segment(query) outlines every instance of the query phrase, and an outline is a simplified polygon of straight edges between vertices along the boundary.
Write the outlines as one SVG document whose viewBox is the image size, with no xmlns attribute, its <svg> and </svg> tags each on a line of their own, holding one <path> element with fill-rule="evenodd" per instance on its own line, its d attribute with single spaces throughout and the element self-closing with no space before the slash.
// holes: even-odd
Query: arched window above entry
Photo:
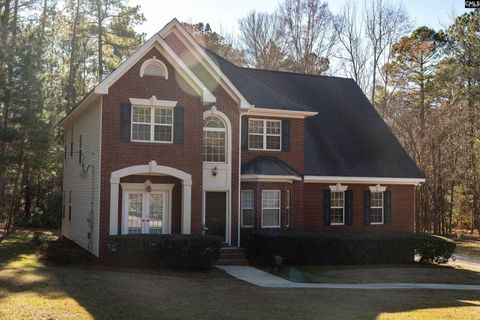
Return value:
<svg viewBox="0 0 480 320">
<path fill-rule="evenodd" d="M 156 76 L 168 79 L 168 70 L 165 64 L 160 60 L 153 56 L 153 58 L 147 60 L 143 62 L 143 63 L 140 70 L 140 77 L 143 77 L 145 75 L 152 76 Z"/>
<path fill-rule="evenodd" d="M 204 129 L 203 127 L 204 135 L 203 139 L 204 143 L 204 162 L 226 162 L 226 127 L 224 121 L 217 116 L 213 115 L 205 118 L 204 121 Z"/>
</svg>

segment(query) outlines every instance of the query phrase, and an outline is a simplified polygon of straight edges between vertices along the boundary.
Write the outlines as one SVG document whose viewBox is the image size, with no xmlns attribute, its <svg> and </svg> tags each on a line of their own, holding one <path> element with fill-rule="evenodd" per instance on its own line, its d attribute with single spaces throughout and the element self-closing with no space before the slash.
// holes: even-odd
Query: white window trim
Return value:
<svg viewBox="0 0 480 320">
<path fill-rule="evenodd" d="M 248 150 L 261 151 L 282 151 L 282 122 L 281 120 L 269 119 L 249 118 L 248 121 L 249 121 L 248 132 Z M 254 133 L 250 133 L 250 120 L 259 121 L 263 122 L 263 132 L 262 134 Z M 251 148 L 250 145 L 250 135 L 262 136 L 263 138 L 263 148 Z M 280 138 L 279 148 L 277 149 L 271 149 L 267 148 L 267 136 L 279 136 Z M 276 122 L 280 123 L 280 134 L 267 134 L 267 122 Z"/>
<path fill-rule="evenodd" d="M 162 234 L 171 234 L 172 204 L 172 193 L 174 184 L 161 184 L 151 183 L 151 192 L 165 192 L 165 199 L 166 203 L 165 206 L 166 210 L 164 213 L 164 227 L 162 227 Z M 135 192 L 143 193 L 142 198 L 149 193 L 145 189 L 145 183 L 120 183 L 122 190 L 122 197 L 123 199 L 121 217 L 122 215 L 122 227 L 121 234 L 128 234 L 128 214 L 126 210 L 125 210 L 128 206 L 128 193 Z M 144 197 L 142 201 L 146 201 Z"/>
<path fill-rule="evenodd" d="M 341 207 L 332 207 L 330 202 L 330 216 L 331 214 L 331 210 L 333 209 L 337 209 L 342 208 L 342 223 L 330 223 L 330 225 L 335 226 L 345 225 L 345 192 L 347 187 L 345 185 L 345 190 L 332 190 L 332 186 L 330 186 L 331 192 L 341 192 L 342 194 L 342 200 L 343 206 Z M 330 218 L 331 220 L 331 217 Z"/>
<path fill-rule="evenodd" d="M 244 189 L 246 190 L 241 190 L 241 227 L 250 228 L 254 227 L 254 217 L 255 213 L 254 206 L 255 208 L 254 194 L 253 190 L 249 189 Z M 244 219 L 243 220 L 244 209 L 247 209 L 252 210 L 252 224 L 250 225 L 246 225 L 243 223 Z M 252 195 L 252 206 L 250 207 L 244 207 L 243 197 L 243 193 L 245 192 L 250 192 Z"/>
<path fill-rule="evenodd" d="M 262 190 L 262 197 L 261 201 L 262 205 L 261 218 L 261 227 L 264 228 L 280 228 L 281 226 L 281 190 Z M 263 214 L 264 209 L 278 209 L 278 225 L 268 226 L 263 223 Z M 263 200 L 265 191 L 266 192 L 274 192 L 278 193 L 279 199 L 279 207 L 277 208 L 264 207 L 263 204 Z"/>
<path fill-rule="evenodd" d="M 174 113 L 173 108 L 163 107 L 155 107 L 148 105 L 132 105 L 131 113 L 130 136 L 130 140 L 133 142 L 153 143 L 168 144 L 173 144 L 174 126 Z M 137 122 L 133 122 L 133 109 L 136 107 L 145 108 L 149 108 L 151 113 L 150 118 L 150 140 L 143 140 L 133 139 L 133 124 L 139 124 L 146 125 L 149 123 Z M 156 109 L 172 109 L 172 125 L 166 124 L 157 124 L 154 122 L 155 112 Z M 170 126 L 171 130 L 171 141 L 158 141 L 154 140 L 154 135 L 155 125 L 164 126 Z"/>
<path fill-rule="evenodd" d="M 220 119 L 224 126 L 223 128 L 215 128 L 207 127 L 203 126 L 203 131 L 220 132 L 224 132 L 225 136 L 225 152 L 224 156 L 225 160 L 223 161 L 209 161 L 203 160 L 204 163 L 210 163 L 215 164 L 215 163 L 219 164 L 223 164 L 227 163 L 227 159 L 228 155 L 227 152 L 228 148 L 227 125 L 223 119 L 217 115 L 213 114 L 208 116 L 204 118 L 204 120 L 210 116 L 219 118 Z M 206 155 L 202 154 L 202 158 Z M 202 152 L 204 152 L 203 148 L 202 147 Z"/>
<path fill-rule="evenodd" d="M 290 226 L 291 222 L 291 191 L 288 189 L 286 189 L 285 210 L 285 215 L 286 213 L 285 220 L 285 226 L 288 227 Z M 288 212 L 288 216 L 287 217 L 287 212 Z M 288 208 L 288 211 L 287 210 Z"/>
<path fill-rule="evenodd" d="M 149 64 L 156 64 L 160 66 L 163 69 L 164 75 L 163 77 L 167 80 L 168 80 L 168 69 L 164 62 L 156 58 L 156 56 L 151 57 L 153 58 L 144 61 L 141 66 L 140 73 L 140 77 L 144 77 L 144 73 L 146 68 Z"/>
<path fill-rule="evenodd" d="M 159 100 L 155 95 L 150 98 L 151 99 L 130 98 L 129 99 L 130 103 L 134 106 L 146 106 L 161 107 L 172 108 L 176 107 L 176 106 L 178 102 L 177 101 L 169 100 Z"/>
<path fill-rule="evenodd" d="M 381 209 L 382 214 L 381 215 L 382 221 L 380 222 L 370 222 L 371 225 L 383 225 L 385 220 L 384 217 L 384 193 L 386 190 L 386 186 L 381 186 L 378 184 L 375 186 L 371 186 L 369 187 L 370 191 L 371 194 L 374 193 L 380 193 L 381 195 L 381 199 L 382 203 L 381 207 L 372 207 L 370 201 L 369 207 L 370 205 L 370 209 Z M 371 196 L 373 195 L 370 195 L 370 198 L 371 200 Z"/>
</svg>

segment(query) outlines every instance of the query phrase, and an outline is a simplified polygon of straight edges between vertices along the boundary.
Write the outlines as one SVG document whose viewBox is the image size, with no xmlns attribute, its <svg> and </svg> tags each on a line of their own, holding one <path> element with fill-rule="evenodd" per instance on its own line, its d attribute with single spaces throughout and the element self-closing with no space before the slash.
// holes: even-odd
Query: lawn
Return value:
<svg viewBox="0 0 480 320">
<path fill-rule="evenodd" d="M 375 265 L 371 266 L 305 266 L 300 268 L 307 280 L 312 282 L 349 283 L 408 283 L 412 282 L 419 283 L 434 283 L 457 284 L 476 284 L 480 285 L 480 268 L 469 267 L 458 265 L 437 266 L 407 265 Z"/>
<path fill-rule="evenodd" d="M 75 267 L 57 267 L 45 266 L 36 260 L 35 253 L 25 244 L 29 233 L 22 233 L 9 238 L 0 245 L 0 319 L 432 319 L 478 319 L 480 312 L 480 292 L 411 290 L 380 290 L 376 291 L 348 290 L 290 289 L 259 288 L 232 278 L 217 270 L 204 273 L 182 273 L 161 271 L 140 272 L 112 271 L 99 268 Z"/>
<path fill-rule="evenodd" d="M 459 254 L 468 255 L 479 258 L 480 260 L 480 240 L 458 240 L 456 241 L 457 245 L 455 252 L 455 253 Z"/>
</svg>

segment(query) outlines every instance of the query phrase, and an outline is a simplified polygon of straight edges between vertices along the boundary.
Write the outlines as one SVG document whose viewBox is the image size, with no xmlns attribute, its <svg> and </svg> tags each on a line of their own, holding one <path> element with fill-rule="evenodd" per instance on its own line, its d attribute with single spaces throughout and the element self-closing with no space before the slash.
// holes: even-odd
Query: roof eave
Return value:
<svg viewBox="0 0 480 320">
<path fill-rule="evenodd" d="M 347 183 L 370 184 L 386 184 L 409 185 L 419 185 L 425 182 L 425 178 L 415 178 L 381 177 L 357 177 L 335 176 L 319 176 L 308 175 L 304 176 L 304 183 Z"/>
<path fill-rule="evenodd" d="M 290 110 L 280 109 L 262 108 L 256 107 L 252 107 L 254 108 L 249 108 L 243 111 L 243 114 L 248 115 L 257 116 L 261 116 L 287 118 L 293 118 L 302 119 L 314 116 L 318 114 L 318 112 Z"/>
</svg>

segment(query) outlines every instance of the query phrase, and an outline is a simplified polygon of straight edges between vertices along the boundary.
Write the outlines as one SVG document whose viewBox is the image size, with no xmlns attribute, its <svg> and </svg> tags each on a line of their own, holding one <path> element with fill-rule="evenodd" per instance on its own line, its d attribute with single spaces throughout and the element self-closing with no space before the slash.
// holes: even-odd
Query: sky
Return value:
<svg viewBox="0 0 480 320">
<path fill-rule="evenodd" d="M 238 34 L 238 20 L 243 17 L 249 12 L 253 10 L 267 12 L 271 12 L 277 7 L 280 0 L 175 0 L 171 1 L 159 0 L 130 0 L 130 5 L 140 5 L 147 20 L 143 25 L 138 27 L 138 31 L 145 32 L 149 37 L 159 30 L 172 19 L 175 18 L 182 22 L 200 22 L 209 23 L 215 31 L 220 31 L 223 33 Z M 435 29 L 440 29 L 449 24 L 452 10 L 457 16 L 469 10 L 464 8 L 464 0 L 403 0 L 403 4 L 416 26 L 426 25 Z M 327 0 L 329 6 L 333 13 L 338 13 L 341 9 L 344 3 L 350 0 Z M 363 4 L 364 0 L 358 0 L 359 4 Z"/>
</svg>

